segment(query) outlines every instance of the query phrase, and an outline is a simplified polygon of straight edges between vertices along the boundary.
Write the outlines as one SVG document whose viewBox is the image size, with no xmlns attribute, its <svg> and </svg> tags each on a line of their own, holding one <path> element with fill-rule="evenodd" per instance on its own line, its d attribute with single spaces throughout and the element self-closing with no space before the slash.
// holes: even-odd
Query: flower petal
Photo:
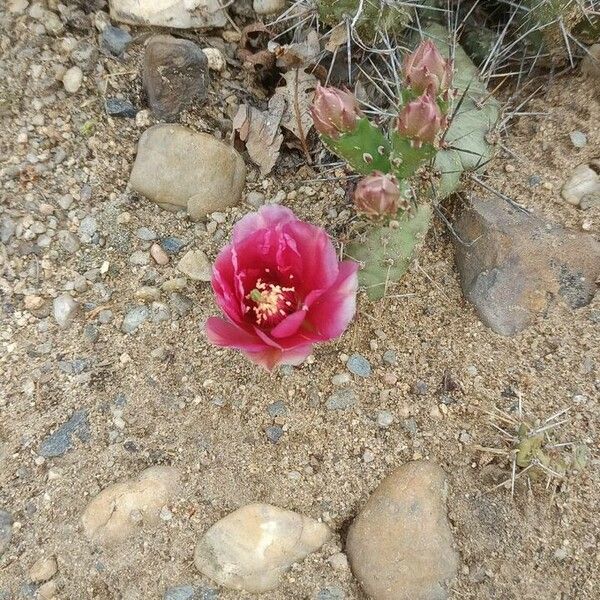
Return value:
<svg viewBox="0 0 600 600">
<path fill-rule="evenodd" d="M 245 356 L 254 363 L 264 367 L 270 372 L 276 367 L 283 364 L 290 365 L 300 365 L 312 351 L 312 344 L 307 345 L 301 346 L 288 350 L 283 350 L 271 349 L 260 352 L 244 352 Z"/>
<path fill-rule="evenodd" d="M 254 353 L 265 350 L 267 345 L 258 338 L 238 325 L 217 317 L 210 317 L 205 324 L 205 330 L 208 338 L 213 344 L 224 347 L 228 347 Z"/>
<path fill-rule="evenodd" d="M 233 228 L 233 243 L 237 244 L 250 235 L 261 229 L 271 229 L 278 225 L 298 220 L 294 213 L 289 209 L 279 205 L 267 205 L 260 208 L 258 212 L 249 213 L 242 218 Z"/>
<path fill-rule="evenodd" d="M 283 338 L 291 336 L 297 332 L 306 317 L 306 310 L 299 310 L 284 318 L 280 323 L 271 330 L 270 335 L 276 338 Z"/>
<path fill-rule="evenodd" d="M 359 266 L 355 261 L 343 261 L 339 267 L 339 274 L 336 281 L 310 308 L 306 320 L 315 330 L 314 340 L 326 340 L 339 337 L 344 331 L 355 314 L 356 306 L 356 296 L 358 288 L 358 278 L 357 274 Z"/>
</svg>

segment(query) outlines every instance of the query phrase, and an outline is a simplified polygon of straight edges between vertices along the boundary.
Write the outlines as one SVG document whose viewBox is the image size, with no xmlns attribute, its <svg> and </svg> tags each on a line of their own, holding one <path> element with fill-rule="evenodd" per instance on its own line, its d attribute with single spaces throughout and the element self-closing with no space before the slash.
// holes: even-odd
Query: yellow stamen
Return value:
<svg viewBox="0 0 600 600">
<path fill-rule="evenodd" d="M 256 320 L 259 325 L 274 315 L 278 313 L 282 316 L 286 316 L 286 312 L 280 307 L 285 298 L 285 293 L 295 291 L 295 287 L 284 287 L 272 284 L 266 284 L 260 279 L 258 279 L 254 288 L 246 297 L 254 302 L 256 306 L 252 308 L 256 316 Z M 285 301 L 286 306 L 291 306 L 290 301 Z"/>
</svg>

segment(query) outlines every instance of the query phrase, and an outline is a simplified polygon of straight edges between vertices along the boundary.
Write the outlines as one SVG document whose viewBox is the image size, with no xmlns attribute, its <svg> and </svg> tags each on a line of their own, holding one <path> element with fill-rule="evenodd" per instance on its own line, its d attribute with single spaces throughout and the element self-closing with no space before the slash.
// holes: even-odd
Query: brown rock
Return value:
<svg viewBox="0 0 600 600">
<path fill-rule="evenodd" d="M 427 461 L 416 461 L 400 466 L 381 482 L 352 524 L 348 534 L 346 549 L 352 570 L 366 592 L 374 600 L 442 600 L 448 597 L 447 584 L 455 577 L 459 558 L 453 547 L 453 540 L 446 513 L 447 484 L 444 472 L 439 466 Z"/>
<path fill-rule="evenodd" d="M 191 41 L 180 39 L 165 35 L 156 35 L 149 40 L 146 46 L 143 65 L 143 83 L 150 107 L 157 117 L 167 120 L 175 120 L 181 111 L 185 109 L 194 101 L 201 103 L 206 98 L 209 79 L 207 59 L 201 48 Z"/>
<path fill-rule="evenodd" d="M 463 211 L 455 227 L 458 234 L 467 245 L 456 243 L 456 261 L 464 294 L 474 305 L 483 323 L 500 335 L 512 335 L 524 329 L 545 312 L 554 299 L 560 299 L 574 309 L 589 304 L 597 289 L 597 281 L 600 276 L 600 244 L 592 235 L 581 233 L 544 220 L 538 216 L 518 211 L 500 199 L 483 199 L 473 198 L 470 209 Z"/>
<path fill-rule="evenodd" d="M 177 124 L 158 124 L 146 130 L 140 137 L 137 154 L 130 178 L 130 184 L 133 189 L 168 210 L 186 210 L 192 219 L 199 219 L 212 212 L 221 211 L 239 202 L 245 182 L 246 168 L 243 159 L 232 147 L 208 134 L 196 132 Z"/>
</svg>

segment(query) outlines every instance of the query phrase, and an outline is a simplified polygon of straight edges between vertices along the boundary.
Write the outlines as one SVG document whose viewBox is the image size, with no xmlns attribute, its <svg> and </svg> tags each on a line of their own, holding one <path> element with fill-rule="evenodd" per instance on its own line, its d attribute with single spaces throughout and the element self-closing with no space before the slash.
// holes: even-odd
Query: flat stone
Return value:
<svg viewBox="0 0 600 600">
<path fill-rule="evenodd" d="M 282 437 L 284 433 L 283 428 L 278 425 L 273 425 L 275 426 L 270 426 L 266 428 L 266 434 L 267 438 L 271 443 L 275 444 L 279 442 Z"/>
<path fill-rule="evenodd" d="M 361 377 L 366 377 L 370 376 L 371 372 L 371 366 L 369 362 L 366 358 L 359 354 L 352 354 L 348 360 L 346 365 L 349 371 L 354 374 Z"/>
<path fill-rule="evenodd" d="M 164 35 L 159 35 L 151 37 L 145 48 L 142 76 L 143 83 L 148 99 L 150 107 L 157 117 L 167 120 L 175 120 L 179 114 L 194 102 L 200 104 L 206 99 L 209 80 L 207 58 L 198 45 L 191 41 Z"/>
<path fill-rule="evenodd" d="M 280 400 L 275 402 L 274 402 L 267 407 L 267 411 L 270 416 L 274 418 L 277 417 L 284 416 L 287 414 L 288 410 L 284 402 Z"/>
<path fill-rule="evenodd" d="M 140 522 L 157 525 L 160 521 L 160 510 L 179 492 L 180 478 L 178 470 L 168 466 L 155 466 L 142 471 L 138 477 L 110 485 L 97 495 L 88 505 L 83 513 L 82 520 L 85 535 L 92 541 L 103 544 L 109 544 L 127 539 L 134 534 Z"/>
<path fill-rule="evenodd" d="M 350 527 L 347 540 L 346 549 L 353 573 L 372 600 L 443 600 L 449 597 L 448 585 L 456 575 L 459 557 L 453 547 L 453 539 L 446 513 L 447 484 L 444 472 L 439 466 L 427 461 L 414 461 L 406 464 L 396 469 L 380 483 Z"/>
<path fill-rule="evenodd" d="M 10 543 L 12 535 L 12 529 L 13 519 L 11 514 L 4 510 L 0 510 L 0 559 L 4 553 L 7 549 Z"/>
<path fill-rule="evenodd" d="M 498 199 L 472 199 L 472 207 L 462 213 L 455 227 L 458 234 L 467 245 L 456 243 L 456 261 L 464 294 L 473 304 L 483 323 L 500 335 L 513 335 L 531 325 L 538 316 L 544 315 L 553 301 L 561 300 L 574 309 L 589 304 L 597 288 L 596 282 L 600 276 L 600 245 L 592 235 L 566 229 L 560 225 L 548 222 L 538 216 L 520 212 Z"/>
<path fill-rule="evenodd" d="M 194 588 L 190 585 L 183 585 L 185 586 L 180 586 L 168 588 L 165 592 L 163 599 L 166 600 L 196 600 L 196 594 Z"/>
<path fill-rule="evenodd" d="M 346 410 L 354 406 L 357 401 L 356 393 L 350 388 L 344 388 L 335 392 L 329 396 L 325 403 L 328 410 Z"/>
<path fill-rule="evenodd" d="M 126 31 L 120 28 L 111 25 L 107 25 L 100 34 L 100 42 L 101 48 L 113 55 L 118 57 L 122 56 L 126 49 L 133 39 L 131 35 Z"/>
<path fill-rule="evenodd" d="M 145 306 L 136 306 L 128 311 L 125 316 L 122 323 L 121 330 L 125 333 L 133 333 L 143 322 L 147 320 L 150 315 L 149 309 Z"/>
<path fill-rule="evenodd" d="M 135 25 L 166 27 L 184 29 L 203 29 L 224 27 L 227 23 L 226 13 L 222 8 L 222 0 L 110 0 L 110 15 L 115 20 Z"/>
<path fill-rule="evenodd" d="M 135 107 L 130 101 L 116 98 L 108 98 L 105 103 L 105 108 L 106 112 L 109 116 L 121 118 L 135 118 L 137 111 Z"/>
<path fill-rule="evenodd" d="M 190 250 L 182 257 L 177 266 L 177 269 L 192 280 L 207 282 L 211 280 L 212 272 L 212 267 L 210 262 L 203 251 L 199 250 Z"/>
<path fill-rule="evenodd" d="M 160 244 L 164 251 L 171 255 L 179 253 L 187 244 L 187 242 L 178 238 L 170 236 L 161 240 Z"/>
<path fill-rule="evenodd" d="M 249 504 L 226 516 L 210 528 L 199 541 L 195 551 L 194 561 L 198 570 L 226 588 L 260 593 L 276 589 L 282 576 L 292 565 L 318 549 L 331 537 L 331 532 L 326 525 L 303 515 L 266 504 Z"/>
<path fill-rule="evenodd" d="M 35 583 L 39 583 L 50 580 L 57 572 L 59 570 L 55 556 L 47 556 L 39 559 L 30 567 L 29 576 L 30 580 Z"/>
<path fill-rule="evenodd" d="M 139 139 L 137 155 L 130 178 L 130 184 L 133 189 L 165 209 L 173 211 L 186 210 L 192 219 L 196 220 L 216 211 L 221 211 L 239 202 L 245 182 L 246 169 L 243 159 L 232 147 L 208 134 L 195 132 L 180 125 L 168 124 L 158 124 L 146 130 Z"/>
<path fill-rule="evenodd" d="M 68 294 L 63 294 L 54 299 L 53 304 L 53 314 L 56 321 L 60 328 L 65 328 L 69 326 L 78 312 L 79 308 L 79 304 Z"/>
<path fill-rule="evenodd" d="M 377 414 L 377 425 L 382 428 L 386 428 L 392 425 L 394 418 L 393 414 L 388 411 L 384 410 L 380 410 Z"/>
<path fill-rule="evenodd" d="M 576 130 L 577 131 L 573 131 L 569 134 L 572 144 L 577 148 L 584 148 L 587 143 L 587 138 L 586 134 L 580 131 Z"/>
<path fill-rule="evenodd" d="M 80 67 L 76 66 L 70 68 L 65 72 L 63 76 L 62 81 L 64 88 L 68 93 L 73 94 L 77 92 L 81 86 L 83 79 L 83 73 Z"/>
<path fill-rule="evenodd" d="M 89 442 L 91 437 L 88 416 L 88 412 L 85 408 L 75 411 L 68 421 L 61 426 L 53 433 L 43 440 L 38 450 L 38 454 L 46 458 L 52 458 L 62 456 L 73 447 L 73 437 L 77 437 L 80 440 L 85 443 Z"/>
</svg>

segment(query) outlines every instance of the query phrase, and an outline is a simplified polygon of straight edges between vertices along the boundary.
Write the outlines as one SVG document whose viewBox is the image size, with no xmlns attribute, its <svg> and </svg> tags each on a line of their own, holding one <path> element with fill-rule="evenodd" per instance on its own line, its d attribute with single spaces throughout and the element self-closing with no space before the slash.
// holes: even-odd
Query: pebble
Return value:
<svg viewBox="0 0 600 600">
<path fill-rule="evenodd" d="M 111 16 L 114 20 L 147 27 L 152 26 L 182 29 L 200 29 L 223 28 L 228 24 L 227 16 L 222 2 L 213 0 L 192 0 L 178 1 L 168 0 L 167 4 L 159 3 L 154 0 L 110 0 Z"/>
<path fill-rule="evenodd" d="M 120 118 L 135 118 L 137 111 L 135 107 L 130 101 L 117 98 L 108 98 L 105 103 L 105 108 L 107 115 Z"/>
<path fill-rule="evenodd" d="M 136 236 L 140 239 L 146 241 L 153 241 L 157 239 L 157 235 L 155 231 L 149 228 L 145 227 L 139 227 L 136 232 Z"/>
<path fill-rule="evenodd" d="M 78 239 L 74 234 L 70 232 L 65 230 L 60 230 L 57 235 L 59 242 L 63 249 L 68 252 L 72 254 L 76 253 L 80 247 L 80 243 Z"/>
<path fill-rule="evenodd" d="M 320 590 L 315 597 L 315 600 L 345 600 L 345 594 L 342 588 L 338 586 L 330 586 Z"/>
<path fill-rule="evenodd" d="M 0 559 L 7 549 L 10 543 L 12 535 L 13 521 L 11 514 L 6 511 L 0 509 Z"/>
<path fill-rule="evenodd" d="M 97 222 L 95 218 L 91 216 L 85 216 L 81 221 L 78 229 L 80 236 L 90 238 L 92 238 L 96 232 L 98 228 Z"/>
<path fill-rule="evenodd" d="M 7 216 L 3 216 L 0 222 L 0 240 L 3 244 L 7 244 L 10 241 L 14 234 L 16 229 L 16 223 L 11 218 Z"/>
<path fill-rule="evenodd" d="M 98 52 L 95 46 L 84 40 L 80 40 L 72 51 L 71 54 L 71 58 L 76 65 L 80 67 L 84 71 L 91 71 L 96 65 L 98 58 Z"/>
<path fill-rule="evenodd" d="M 150 254 L 154 261 L 159 265 L 163 266 L 169 264 L 169 258 L 168 254 L 164 251 L 160 245 L 155 243 L 151 246 L 150 250 Z"/>
<path fill-rule="evenodd" d="M 161 240 L 160 244 L 163 250 L 169 254 L 177 254 L 188 244 L 184 240 L 171 236 L 169 236 Z"/>
<path fill-rule="evenodd" d="M 328 561 L 334 570 L 341 571 L 346 571 L 349 569 L 349 565 L 347 557 L 343 552 L 338 552 L 329 557 Z"/>
<path fill-rule="evenodd" d="M 37 560 L 30 569 L 29 574 L 30 580 L 35 583 L 39 583 L 50 580 L 57 572 L 59 570 L 55 556 L 46 556 L 48 557 L 43 557 Z"/>
<path fill-rule="evenodd" d="M 135 297 L 140 300 L 147 302 L 152 301 L 156 301 L 160 296 L 160 291 L 158 288 L 150 286 L 142 286 L 135 290 Z"/>
<path fill-rule="evenodd" d="M 343 388 L 329 396 L 325 403 L 327 410 L 346 410 L 354 406 L 357 401 L 356 393 L 350 388 Z"/>
<path fill-rule="evenodd" d="M 342 386 L 346 385 L 351 382 L 351 376 L 347 373 L 340 373 L 342 374 L 337 374 L 332 377 L 331 379 L 331 383 L 335 386 Z"/>
<path fill-rule="evenodd" d="M 145 306 L 136 306 L 128 311 L 124 317 L 121 329 L 123 332 L 128 334 L 134 332 L 143 322 L 147 320 L 150 315 L 149 309 Z"/>
<path fill-rule="evenodd" d="M 174 310 L 178 315 L 182 317 L 187 315 L 191 310 L 193 306 L 193 302 L 186 296 L 178 292 L 174 292 L 170 294 L 170 300 L 172 304 Z"/>
<path fill-rule="evenodd" d="M 180 125 L 162 123 L 146 129 L 139 140 L 136 158 L 130 177 L 131 188 L 165 209 L 172 211 L 186 210 L 193 220 L 198 220 L 213 212 L 222 211 L 239 202 L 245 182 L 246 168 L 244 161 L 237 151 L 227 144 L 211 135 L 194 131 Z"/>
<path fill-rule="evenodd" d="M 146 43 L 142 73 L 143 84 L 150 107 L 157 117 L 168 121 L 175 120 L 179 114 L 194 102 L 200 104 L 204 102 L 207 96 L 209 82 L 207 57 L 193 41 L 165 35 L 155 35 Z"/>
<path fill-rule="evenodd" d="M 449 597 L 448 586 L 457 574 L 458 557 L 453 545 L 452 533 L 447 519 L 446 508 L 447 487 L 445 474 L 439 466 L 428 461 L 414 461 L 403 465 L 395 470 L 380 483 L 351 525 L 347 539 L 346 549 L 353 572 L 367 594 L 374 600 L 443 600 Z"/>
<path fill-rule="evenodd" d="M 255 191 L 249 191 L 246 196 L 245 201 L 253 207 L 257 209 L 261 207 L 261 206 L 265 204 L 266 198 L 265 194 Z"/>
<path fill-rule="evenodd" d="M 576 167 L 561 189 L 561 195 L 564 200 L 570 204 L 581 207 L 586 199 L 592 197 L 600 198 L 600 175 L 598 172 L 600 169 L 600 159 L 593 159 L 590 164 L 581 164 Z"/>
<path fill-rule="evenodd" d="M 207 47 L 202 50 L 207 59 L 208 68 L 213 71 L 221 72 L 225 69 L 226 65 L 225 59 L 223 55 L 219 49 Z"/>
<path fill-rule="evenodd" d="M 94 343 L 98 341 L 99 337 L 99 331 L 97 327 L 91 324 L 88 324 L 84 326 L 83 334 L 87 341 Z"/>
<path fill-rule="evenodd" d="M 182 257 L 177 266 L 178 270 L 193 280 L 207 282 L 211 280 L 212 270 L 210 262 L 203 251 L 199 250 L 190 250 Z"/>
<path fill-rule="evenodd" d="M 99 493 L 88 505 L 83 513 L 82 520 L 85 535 L 92 541 L 103 544 L 108 544 L 126 539 L 132 536 L 140 528 L 134 522 L 136 518 L 146 524 L 156 524 L 160 522 L 160 511 L 178 493 L 180 486 L 180 474 L 174 467 L 164 466 L 155 466 L 142 471 L 138 477 L 110 485 Z"/>
<path fill-rule="evenodd" d="M 274 418 L 287 415 L 288 411 L 287 407 L 283 401 L 279 400 L 271 404 L 267 407 L 267 411 L 270 416 Z"/>
<path fill-rule="evenodd" d="M 369 377 L 371 374 L 371 366 L 369 362 L 366 358 L 359 354 L 354 354 L 350 356 L 346 365 L 349 371 L 354 374 L 361 377 Z"/>
<path fill-rule="evenodd" d="M 226 588 L 257 593 L 267 592 L 277 588 L 281 577 L 290 567 L 321 547 L 331 536 L 331 532 L 326 525 L 303 515 L 266 504 L 248 504 L 215 523 L 202 537 L 195 548 L 194 563 L 199 571 Z"/>
<path fill-rule="evenodd" d="M 66 328 L 70 325 L 77 314 L 79 309 L 79 304 L 68 294 L 63 294 L 54 299 L 53 304 L 53 315 L 57 323 L 60 328 Z"/>
<path fill-rule="evenodd" d="M 113 55 L 118 57 L 122 56 L 133 38 L 128 32 L 108 24 L 102 31 L 100 35 L 100 42 L 101 48 Z"/>
<path fill-rule="evenodd" d="M 129 258 L 129 263 L 135 266 L 144 266 L 149 264 L 150 260 L 148 253 L 144 251 L 139 250 L 132 253 Z"/>
<path fill-rule="evenodd" d="M 74 436 L 84 443 L 90 442 L 91 436 L 87 409 L 80 409 L 75 411 L 71 417 L 53 433 L 42 441 L 38 450 L 38 455 L 47 458 L 51 458 L 58 457 L 63 455 L 72 448 Z"/>
<path fill-rule="evenodd" d="M 587 142 L 587 136 L 583 132 L 579 131 L 572 131 L 569 135 L 572 143 L 574 147 L 578 148 L 582 148 L 586 146 Z"/>
<path fill-rule="evenodd" d="M 394 416 L 388 411 L 384 410 L 380 410 L 377 414 L 377 425 L 382 428 L 386 428 L 392 425 L 394 421 Z"/>
<path fill-rule="evenodd" d="M 273 425 L 266 428 L 266 434 L 267 438 L 271 443 L 275 444 L 279 442 L 284 433 L 282 427 L 277 425 Z"/>
<path fill-rule="evenodd" d="M 397 355 L 395 351 L 393 350 L 388 350 L 386 351 L 385 351 L 382 358 L 384 363 L 385 363 L 391 366 L 395 366 L 397 363 Z"/>
<path fill-rule="evenodd" d="M 104 309 L 98 313 L 98 321 L 102 324 L 108 324 L 112 322 L 114 318 L 114 316 L 113 312 L 109 309 Z"/>
<path fill-rule="evenodd" d="M 56 600 L 56 596 L 58 589 L 58 585 L 56 581 L 52 580 L 45 583 L 40 586 L 37 590 L 37 595 L 40 600 Z"/>
<path fill-rule="evenodd" d="M 253 8 L 255 12 L 259 15 L 269 15 L 278 13 L 282 11 L 285 7 L 285 0 L 253 0 Z"/>
<path fill-rule="evenodd" d="M 197 597 L 195 589 L 190 585 L 185 585 L 183 586 L 171 587 L 166 590 L 164 595 L 163 600 L 196 600 Z"/>
<path fill-rule="evenodd" d="M 67 92 L 73 94 L 77 92 L 80 88 L 83 80 L 83 73 L 80 67 L 75 66 L 70 68 L 64 73 L 62 81 L 64 87 Z"/>
</svg>

